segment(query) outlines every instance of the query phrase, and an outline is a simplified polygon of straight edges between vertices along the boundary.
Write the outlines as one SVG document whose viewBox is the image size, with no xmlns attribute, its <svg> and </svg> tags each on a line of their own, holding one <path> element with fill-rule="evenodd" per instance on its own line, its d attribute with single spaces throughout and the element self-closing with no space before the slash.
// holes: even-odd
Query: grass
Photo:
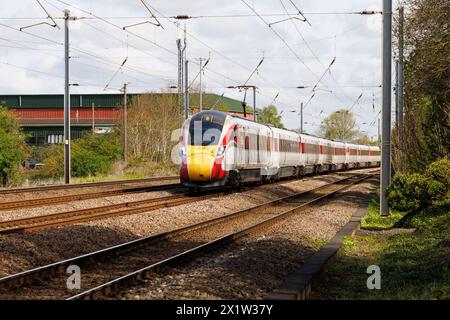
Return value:
<svg viewBox="0 0 450 320">
<path fill-rule="evenodd" d="M 371 202 L 364 225 L 370 229 L 385 230 L 384 232 L 376 231 L 363 236 L 347 237 L 338 257 L 328 264 L 324 273 L 318 278 L 317 285 L 313 287 L 313 298 L 324 299 L 450 299 L 450 198 L 423 211 L 409 214 L 399 213 L 394 213 L 385 220 L 377 216 L 377 202 Z M 366 272 L 369 265 L 378 265 L 381 270 L 381 290 L 367 290 L 366 281 L 369 276 Z M 400 228 L 415 228 L 414 232 L 391 234 L 388 230 L 393 227 Z"/>
<path fill-rule="evenodd" d="M 328 241 L 323 239 L 316 239 L 310 238 L 309 241 L 313 246 L 319 249 L 320 248 L 327 244 Z"/>
<path fill-rule="evenodd" d="M 82 177 L 72 177 L 72 183 L 84 183 L 108 181 L 134 179 L 138 179 L 151 177 L 168 176 L 178 176 L 179 166 L 171 163 L 154 163 L 141 161 L 139 162 L 130 162 L 126 167 L 123 162 L 118 162 L 113 165 L 113 168 L 110 174 Z M 55 178 L 35 178 L 39 176 L 39 172 L 31 171 L 28 176 L 32 185 L 34 183 L 40 184 L 45 183 L 63 183 L 63 177 Z"/>
<path fill-rule="evenodd" d="M 387 216 L 380 216 L 379 212 L 379 208 L 378 197 L 373 197 L 368 206 L 367 215 L 362 219 L 361 223 L 361 227 L 367 229 L 375 230 L 379 230 L 388 229 L 393 227 L 395 223 L 405 216 L 405 213 L 391 210 L 390 215 L 386 217 Z"/>
</svg>

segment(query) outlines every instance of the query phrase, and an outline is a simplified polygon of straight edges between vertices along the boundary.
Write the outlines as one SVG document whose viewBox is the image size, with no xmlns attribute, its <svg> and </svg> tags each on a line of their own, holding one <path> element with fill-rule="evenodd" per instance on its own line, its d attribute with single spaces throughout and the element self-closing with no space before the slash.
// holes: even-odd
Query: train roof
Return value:
<svg viewBox="0 0 450 320">
<path fill-rule="evenodd" d="M 269 124 L 262 124 L 257 122 L 252 119 L 249 119 L 238 116 L 239 115 L 230 114 L 226 112 L 215 110 L 206 110 L 201 112 L 211 112 L 215 113 L 226 114 L 231 117 L 233 118 L 237 118 L 241 120 L 249 122 L 253 124 L 263 125 L 271 128 L 297 134 L 301 136 L 309 137 L 322 140 L 334 142 L 332 143 L 340 143 L 345 144 L 349 146 L 359 146 L 370 147 L 374 147 L 379 149 L 379 146 L 374 146 L 350 143 L 341 141 L 333 140 L 320 137 L 315 135 L 309 134 L 299 133 L 296 131 L 288 129 L 283 128 L 279 128 Z"/>
</svg>

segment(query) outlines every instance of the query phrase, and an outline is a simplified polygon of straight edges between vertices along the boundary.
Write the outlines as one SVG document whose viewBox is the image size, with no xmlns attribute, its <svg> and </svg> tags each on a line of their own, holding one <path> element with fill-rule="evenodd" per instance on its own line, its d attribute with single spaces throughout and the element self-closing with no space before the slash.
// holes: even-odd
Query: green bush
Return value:
<svg viewBox="0 0 450 320">
<path fill-rule="evenodd" d="M 445 187 L 447 191 L 448 192 L 450 188 L 450 160 L 447 158 L 443 158 L 439 160 L 434 162 L 429 165 L 428 166 L 425 172 L 426 176 L 431 178 L 444 184 Z"/>
<path fill-rule="evenodd" d="M 27 151 L 25 143 L 25 138 L 20 128 L 19 123 L 11 111 L 8 110 L 0 105 L 0 185 L 6 187 L 8 186 L 19 185 L 23 178 L 21 167 L 21 163 L 25 158 Z"/>
<path fill-rule="evenodd" d="M 111 168 L 112 164 L 110 160 L 105 156 L 98 153 L 93 150 L 89 150 L 84 148 L 75 148 L 73 152 L 71 164 L 72 168 L 71 167 L 72 176 L 77 177 L 94 176 L 98 174 L 104 174 L 109 172 Z"/>
<path fill-rule="evenodd" d="M 387 192 L 388 204 L 392 209 L 400 211 L 414 211 L 425 208 L 431 204 L 433 200 L 442 198 L 445 193 L 445 187 L 443 183 L 424 176 L 420 174 L 415 173 L 413 174 L 397 174 L 388 188 Z"/>
<path fill-rule="evenodd" d="M 73 141 L 71 145 L 71 173 L 72 177 L 83 177 L 109 173 L 112 167 L 112 163 L 116 160 L 120 159 L 122 150 L 120 140 L 117 134 L 111 134 L 89 134 L 80 139 Z M 57 146 L 48 146 L 46 151 L 40 150 L 41 154 L 52 154 L 44 160 L 44 166 L 41 171 L 41 175 L 45 177 L 61 177 L 64 173 L 64 153 L 62 144 Z"/>
<path fill-rule="evenodd" d="M 119 135 L 115 133 L 105 134 L 94 134 L 90 133 L 83 136 L 83 138 L 73 142 L 78 146 L 85 149 L 94 151 L 98 154 L 103 156 L 112 161 L 119 160 L 122 156 L 122 143 Z"/>
<path fill-rule="evenodd" d="M 43 161 L 44 165 L 44 167 L 39 171 L 40 175 L 36 175 L 37 177 L 41 176 L 44 177 L 48 177 L 55 178 L 60 177 L 64 175 L 64 157 L 62 148 L 58 149 L 56 149 L 57 151 L 54 155 L 47 158 Z"/>
</svg>

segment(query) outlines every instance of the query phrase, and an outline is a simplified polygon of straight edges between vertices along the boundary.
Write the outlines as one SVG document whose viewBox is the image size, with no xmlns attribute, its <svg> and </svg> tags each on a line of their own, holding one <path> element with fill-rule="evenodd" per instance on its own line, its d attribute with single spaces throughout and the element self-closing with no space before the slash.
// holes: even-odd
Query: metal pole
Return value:
<svg viewBox="0 0 450 320">
<path fill-rule="evenodd" d="M 380 118 L 378 118 L 378 142 L 381 143 L 381 139 L 380 128 L 381 124 L 380 123 Z"/>
<path fill-rule="evenodd" d="M 253 119 L 256 123 L 257 122 L 256 111 L 256 86 L 253 86 Z"/>
<path fill-rule="evenodd" d="M 395 120 L 397 128 L 399 124 L 399 93 L 398 95 L 399 89 L 399 61 L 397 60 L 395 60 L 395 103 Z"/>
<path fill-rule="evenodd" d="M 64 103 L 64 174 L 65 184 L 71 184 L 71 168 L 70 164 L 71 160 L 70 153 L 70 142 L 71 138 L 70 131 L 70 104 L 69 81 L 69 18 L 69 10 L 64 10 L 65 28 L 65 36 L 64 40 L 65 58 L 65 80 Z"/>
<path fill-rule="evenodd" d="M 341 127 L 342 137 L 342 141 L 345 142 L 345 117 L 344 119 L 345 115 L 345 111 L 343 110 L 341 113 Z"/>
<path fill-rule="evenodd" d="M 184 90 L 183 87 L 183 49 L 181 43 L 181 39 L 177 39 L 176 41 L 178 50 L 178 101 L 180 109 L 183 105 L 183 98 L 182 98 Z"/>
<path fill-rule="evenodd" d="M 92 109 L 92 133 L 95 133 L 95 111 L 94 109 L 95 105 L 93 101 L 91 105 Z"/>
<path fill-rule="evenodd" d="M 185 90 L 184 109 L 184 117 L 186 120 L 189 116 L 189 93 L 188 74 L 188 65 L 189 61 L 187 59 L 185 62 L 185 73 L 184 77 L 185 83 Z"/>
<path fill-rule="evenodd" d="M 380 215 L 385 216 L 389 215 L 389 210 L 386 195 L 387 188 L 390 182 L 391 150 L 391 83 L 392 35 L 392 0 L 383 0 L 383 31 L 382 54 L 382 138 L 382 150 L 380 192 Z"/>
<path fill-rule="evenodd" d="M 403 139 L 403 121 L 404 99 L 404 33 L 403 29 L 404 17 L 404 8 L 400 6 L 399 11 L 399 52 L 398 81 L 399 83 L 397 95 L 398 95 L 398 125 L 400 136 L 400 141 L 404 140 Z"/>
<path fill-rule="evenodd" d="M 123 116 L 124 120 L 123 126 L 124 124 L 123 137 L 123 159 L 127 164 L 127 83 L 125 83 L 123 87 L 124 97 L 123 106 L 124 118 Z"/>
<path fill-rule="evenodd" d="M 301 102 L 300 109 L 300 132 L 303 133 L 303 102 Z"/>
<path fill-rule="evenodd" d="M 199 111 L 201 112 L 203 110 L 202 101 L 202 66 L 203 58 L 199 58 L 200 69 L 199 80 L 200 85 L 199 98 Z"/>
</svg>

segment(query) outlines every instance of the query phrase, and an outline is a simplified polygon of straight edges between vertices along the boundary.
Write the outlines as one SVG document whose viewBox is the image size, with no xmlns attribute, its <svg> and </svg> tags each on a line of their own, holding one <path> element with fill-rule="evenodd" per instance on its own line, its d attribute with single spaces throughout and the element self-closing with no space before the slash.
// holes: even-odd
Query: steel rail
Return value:
<svg viewBox="0 0 450 320">
<path fill-rule="evenodd" d="M 210 196 L 199 198 L 198 197 L 191 200 L 184 195 L 173 195 L 163 197 L 127 202 L 104 206 L 43 215 L 4 221 L 0 221 L 0 234 L 5 234 L 31 232 L 61 226 L 90 221 L 105 219 L 110 217 L 128 215 L 146 212 L 156 210 L 160 208 L 174 206 L 196 201 L 200 201 L 209 198 Z M 271 188 L 278 185 L 287 184 L 293 180 L 283 180 L 270 184 L 261 186 L 260 188 Z M 147 206 L 138 208 L 109 212 L 123 208 L 138 207 L 146 204 Z M 164 203 L 148 206 L 148 205 L 160 201 Z M 180 198 L 185 198 L 186 200 L 175 201 Z M 222 189 L 212 190 L 215 192 Z M 244 187 L 243 190 L 249 189 Z"/>
<path fill-rule="evenodd" d="M 66 185 L 50 185 L 40 186 L 21 188 L 1 189 L 0 194 L 13 194 L 31 192 L 58 190 L 73 189 L 80 188 L 95 187 L 115 185 L 120 185 L 138 183 L 143 183 L 157 181 L 175 180 L 179 180 L 179 176 L 164 176 L 160 177 L 156 177 L 136 179 L 117 180 L 111 181 L 96 182 L 86 183 L 82 183 Z"/>
<path fill-rule="evenodd" d="M 86 193 L 70 195 L 51 197 L 16 201 L 4 202 L 0 203 L 0 211 L 23 208 L 28 208 L 65 203 L 75 201 L 85 200 L 98 198 L 119 195 L 130 193 L 137 193 L 141 192 L 167 190 L 183 187 L 179 183 L 177 184 L 168 184 L 152 186 L 145 186 L 122 189 Z"/>
<path fill-rule="evenodd" d="M 38 278 L 49 277 L 58 273 L 64 272 L 65 267 L 71 264 L 79 264 L 85 262 L 108 257 L 131 250 L 136 250 L 146 245 L 156 242 L 169 239 L 189 232 L 238 217 L 250 212 L 270 206 L 289 201 L 331 186 L 353 179 L 359 175 L 344 178 L 322 186 L 287 196 L 235 212 L 195 224 L 170 231 L 147 237 L 138 239 L 111 247 L 76 257 L 8 276 L 0 279 L 0 288 L 9 288 L 27 284 Z M 294 210 L 311 204 L 342 190 L 373 175 L 366 175 L 361 179 L 356 181 L 330 193 L 296 207 Z M 187 252 L 196 252 L 201 249 L 192 249 Z M 211 244 L 206 244 L 199 247 L 209 247 Z M 165 260 L 171 261 L 173 257 Z M 231 236 L 225 236 L 224 239 Z"/>
<path fill-rule="evenodd" d="M 225 235 L 208 242 L 195 247 L 162 260 L 113 280 L 103 284 L 70 297 L 66 300 L 77 300 L 81 299 L 92 300 L 103 298 L 118 290 L 143 279 L 150 277 L 166 268 L 174 267 L 201 254 L 208 252 L 221 247 L 242 237 L 247 236 L 260 230 L 271 226 L 295 213 L 299 210 L 303 209 L 324 199 L 328 198 L 345 189 L 372 176 L 373 175 L 367 175 L 342 187 L 320 196 L 312 200 L 308 201 L 262 221 L 254 224 L 242 230 Z M 337 182 L 349 181 L 356 176 L 342 179 Z M 337 183 L 335 182 L 325 186 L 328 187 Z"/>
<path fill-rule="evenodd" d="M 205 194 L 197 194 L 194 196 L 189 196 L 185 194 L 180 194 L 148 199 L 91 208 L 51 214 L 0 222 L 0 234 L 6 234 L 32 232 L 62 226 L 114 217 L 150 212 L 162 208 L 166 208 L 204 200 L 221 195 L 226 193 L 209 192 Z"/>
</svg>

